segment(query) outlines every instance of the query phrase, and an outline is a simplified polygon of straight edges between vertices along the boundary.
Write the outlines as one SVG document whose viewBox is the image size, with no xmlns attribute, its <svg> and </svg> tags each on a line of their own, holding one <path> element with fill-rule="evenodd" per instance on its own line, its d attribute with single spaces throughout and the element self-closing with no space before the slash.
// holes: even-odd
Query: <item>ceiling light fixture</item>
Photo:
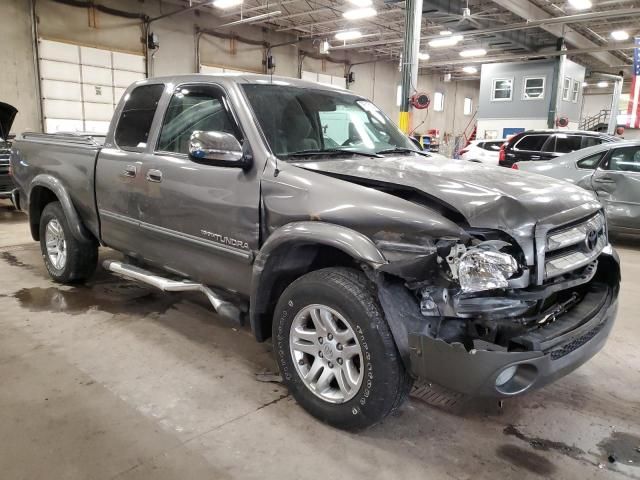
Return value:
<svg viewBox="0 0 640 480">
<path fill-rule="evenodd" d="M 245 1 L 243 0 L 215 0 L 213 3 L 214 6 L 221 9 L 225 9 L 234 7 L 240 5 Z"/>
<path fill-rule="evenodd" d="M 362 35 L 360 31 L 356 30 L 348 30 L 350 31 L 346 31 L 340 32 L 335 35 L 335 39 L 338 40 L 344 41 L 349 40 L 360 38 Z"/>
<path fill-rule="evenodd" d="M 354 20 L 373 17 L 373 16 L 377 15 L 377 11 L 374 9 L 369 7 L 367 8 L 360 8 L 348 10 L 343 13 L 343 18 L 350 20 Z"/>
<path fill-rule="evenodd" d="M 429 41 L 428 45 L 435 48 L 442 47 L 454 46 L 464 39 L 462 35 L 451 35 L 453 36 L 444 37 L 436 39 Z"/>
<path fill-rule="evenodd" d="M 617 41 L 621 41 L 628 40 L 630 36 L 629 35 L 626 31 L 622 30 L 615 30 L 617 31 L 612 31 L 610 35 L 613 40 Z"/>
<path fill-rule="evenodd" d="M 574 8 L 578 10 L 583 10 L 588 9 L 592 7 L 592 3 L 591 0 L 569 0 L 569 4 Z"/>
<path fill-rule="evenodd" d="M 605 88 L 609 86 L 609 83 L 605 81 L 601 81 L 597 83 L 597 87 L 600 88 Z"/>
<path fill-rule="evenodd" d="M 478 72 L 478 70 L 476 67 L 470 66 L 466 66 L 462 69 L 464 73 L 470 74 L 474 74 Z"/>
<path fill-rule="evenodd" d="M 481 48 L 476 48 L 478 49 L 470 49 L 464 50 L 459 53 L 460 56 L 464 58 L 477 57 L 484 56 L 488 53 L 485 49 Z"/>
<path fill-rule="evenodd" d="M 354 6 L 362 8 L 364 7 L 368 7 L 372 5 L 372 0 L 348 0 L 350 4 L 354 5 Z"/>
<path fill-rule="evenodd" d="M 454 33 L 450 30 L 446 29 L 439 32 L 439 35 L 444 36 L 450 36 Z"/>
<path fill-rule="evenodd" d="M 419 52 L 418 55 L 418 59 L 421 60 L 425 61 L 430 59 L 430 57 L 429 53 L 425 52 Z"/>
</svg>

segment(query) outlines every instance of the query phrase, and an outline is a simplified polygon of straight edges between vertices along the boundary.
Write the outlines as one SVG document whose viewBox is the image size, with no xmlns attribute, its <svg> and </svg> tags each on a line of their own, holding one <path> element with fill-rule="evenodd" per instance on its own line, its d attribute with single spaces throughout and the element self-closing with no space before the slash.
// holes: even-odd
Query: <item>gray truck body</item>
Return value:
<svg viewBox="0 0 640 480">
<path fill-rule="evenodd" d="M 335 264 L 361 267 L 377 286 L 378 295 L 400 353 L 408 370 L 415 375 L 470 394 L 509 396 L 542 385 L 574 369 L 600 350 L 614 322 L 620 273 L 616 255 L 607 242 L 606 227 L 598 224 L 595 244 L 584 247 L 584 238 L 555 252 L 548 251 L 548 237 L 574 229 L 579 234 L 603 209 L 593 194 L 566 182 L 520 172 L 441 160 L 410 153 L 304 161 L 278 159 L 265 139 L 265 125 L 260 125 L 242 86 L 275 81 L 293 88 L 337 92 L 333 88 L 288 78 L 189 75 L 147 80 L 144 84 L 162 84 L 165 88 L 158 104 L 146 144 L 135 150 L 119 148 L 113 137 L 126 100 L 120 102 L 107 136 L 23 133 L 13 144 L 12 164 L 19 206 L 29 213 L 33 238 L 38 239 L 39 215 L 47 201 L 59 199 L 78 238 L 91 238 L 155 268 L 233 293 L 249 302 L 251 326 L 259 342 L 269 338 L 274 304 L 285 286 L 306 271 Z M 230 168 L 193 161 L 188 155 L 156 151 L 161 125 L 172 96 L 183 85 L 213 84 L 221 89 L 253 159 L 249 168 Z M 473 238 L 509 242 L 520 259 L 521 271 L 500 294 L 455 295 L 436 299 L 438 316 L 420 310 L 420 296 L 435 271 L 447 263 L 437 246 L 441 240 L 467 242 Z M 518 324 L 517 342 L 499 346 L 480 341 L 474 334 L 451 334 L 454 329 L 466 330 L 469 324 L 495 329 Z M 494 388 L 498 372 L 509 364 L 520 364 L 537 373 L 524 389 L 507 391 Z M 584 289 L 580 302 L 553 310 L 555 294 L 575 288 Z M 548 318 L 538 326 L 524 328 L 532 316 L 531 306 L 536 301 Z M 547 272 L 562 255 L 564 273 L 547 277 Z M 407 244 L 426 247 L 418 253 L 395 248 Z M 137 87 L 129 87 L 124 99 Z"/>
</svg>

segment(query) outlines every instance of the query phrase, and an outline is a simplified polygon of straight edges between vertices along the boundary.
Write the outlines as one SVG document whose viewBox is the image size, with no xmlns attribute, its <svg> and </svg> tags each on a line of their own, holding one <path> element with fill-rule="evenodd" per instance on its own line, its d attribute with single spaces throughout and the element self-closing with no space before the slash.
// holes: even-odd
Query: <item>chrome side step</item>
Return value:
<svg viewBox="0 0 640 480">
<path fill-rule="evenodd" d="M 242 312 L 237 306 L 223 299 L 211 289 L 205 285 L 189 281 L 183 281 L 171 280 L 152 273 L 138 267 L 120 262 L 109 260 L 103 261 L 103 267 L 108 270 L 123 277 L 141 282 L 167 292 L 198 291 L 206 295 L 215 310 L 218 314 L 239 324 L 242 324 Z"/>
</svg>

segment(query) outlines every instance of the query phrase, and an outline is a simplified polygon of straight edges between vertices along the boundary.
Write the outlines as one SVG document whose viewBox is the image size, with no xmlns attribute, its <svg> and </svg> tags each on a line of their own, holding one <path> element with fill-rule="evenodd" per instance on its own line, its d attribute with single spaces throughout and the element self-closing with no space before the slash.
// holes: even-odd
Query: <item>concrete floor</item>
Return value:
<svg viewBox="0 0 640 480">
<path fill-rule="evenodd" d="M 594 360 L 552 386 L 498 406 L 495 402 L 473 401 L 454 409 L 435 408 L 415 399 L 408 403 L 400 414 L 363 433 L 350 434 L 327 427 L 303 412 L 279 384 L 258 381 L 255 374 L 275 369 L 268 344 L 256 344 L 248 330 L 236 328 L 215 316 L 199 296 L 164 295 L 100 271 L 89 286 L 67 287 L 53 284 L 46 275 L 37 245 L 29 239 L 25 217 L 0 203 L 0 479 L 226 479 L 406 478 L 453 479 L 556 478 L 561 479 L 640 478 L 640 319 L 640 246 L 627 241 L 619 248 L 624 268 L 620 315 L 608 344 Z"/>
</svg>

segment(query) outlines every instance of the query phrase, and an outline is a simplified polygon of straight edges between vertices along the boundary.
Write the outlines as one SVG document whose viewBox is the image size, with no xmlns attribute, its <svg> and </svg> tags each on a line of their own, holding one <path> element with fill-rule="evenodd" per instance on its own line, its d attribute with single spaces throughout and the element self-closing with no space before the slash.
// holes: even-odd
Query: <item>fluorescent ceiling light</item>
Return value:
<svg viewBox="0 0 640 480">
<path fill-rule="evenodd" d="M 584 82 L 582 82 L 582 86 L 584 87 L 588 87 L 589 85 L 586 81 Z"/>
<path fill-rule="evenodd" d="M 583 10 L 588 9 L 592 7 L 592 3 L 591 0 L 569 0 L 569 4 L 574 8 L 578 10 Z"/>
<path fill-rule="evenodd" d="M 623 41 L 629 39 L 629 35 L 626 31 L 622 30 L 615 30 L 617 31 L 612 31 L 610 35 L 611 35 L 612 39 L 616 40 L 617 41 Z"/>
<path fill-rule="evenodd" d="M 446 29 L 439 32 L 440 35 L 443 36 L 450 36 L 454 33 L 450 30 Z"/>
<path fill-rule="evenodd" d="M 356 30 L 348 30 L 350 31 L 345 31 L 337 33 L 335 36 L 336 39 L 344 41 L 349 40 L 360 38 L 362 35 L 360 31 Z"/>
<path fill-rule="evenodd" d="M 478 70 L 476 67 L 470 66 L 466 66 L 462 69 L 464 73 L 470 74 L 474 74 L 478 72 Z"/>
<path fill-rule="evenodd" d="M 213 3 L 214 6 L 218 8 L 224 9 L 229 8 L 240 5 L 245 1 L 243 0 L 215 0 Z"/>
<path fill-rule="evenodd" d="M 351 4 L 357 7 L 368 7 L 372 5 L 372 0 L 348 0 Z"/>
<path fill-rule="evenodd" d="M 429 46 L 436 48 L 441 47 L 454 46 L 458 43 L 463 40 L 463 35 L 453 35 L 449 36 L 440 38 L 429 41 Z"/>
<path fill-rule="evenodd" d="M 600 88 L 605 88 L 609 86 L 609 83 L 605 81 L 601 81 L 597 83 L 597 87 Z"/>
<path fill-rule="evenodd" d="M 377 11 L 372 8 L 360 8 L 348 10 L 343 13 L 343 17 L 350 20 L 354 20 L 359 19 L 372 17 L 377 15 Z"/>
<path fill-rule="evenodd" d="M 418 55 L 418 59 L 421 60 L 429 60 L 430 58 L 430 57 L 429 53 L 425 52 L 419 52 Z"/>
<path fill-rule="evenodd" d="M 476 49 L 472 49 L 464 50 L 459 53 L 461 57 L 467 58 L 471 57 L 475 57 L 484 56 L 488 53 L 486 50 L 482 48 L 478 48 Z"/>
</svg>

